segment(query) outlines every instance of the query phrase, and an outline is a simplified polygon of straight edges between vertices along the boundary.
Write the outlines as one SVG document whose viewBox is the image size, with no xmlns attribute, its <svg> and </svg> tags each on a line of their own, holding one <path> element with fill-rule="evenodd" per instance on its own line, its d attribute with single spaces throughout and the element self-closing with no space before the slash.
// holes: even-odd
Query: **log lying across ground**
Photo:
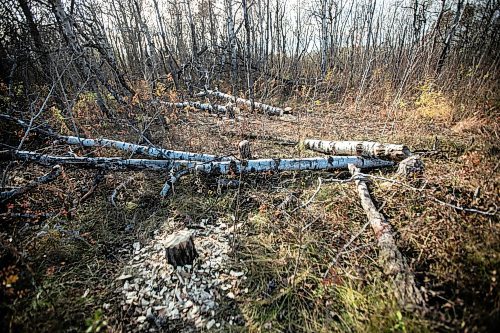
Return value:
<svg viewBox="0 0 500 333">
<path fill-rule="evenodd" d="M 305 148 L 315 151 L 335 155 L 350 155 L 379 158 L 385 158 L 393 160 L 401 160 L 411 155 L 411 153 L 407 146 L 395 144 L 384 144 L 376 142 L 364 141 L 329 141 L 306 139 L 304 143 Z"/>
<path fill-rule="evenodd" d="M 224 113 L 225 114 L 229 111 L 227 107 L 225 106 L 214 104 L 214 105 L 206 103 L 195 102 L 191 102 L 188 101 L 184 102 L 179 102 L 175 103 L 169 102 L 160 102 L 164 105 L 166 105 L 172 107 L 180 108 L 191 107 L 202 110 L 210 112 Z"/>
<path fill-rule="evenodd" d="M 231 101 L 238 105 L 244 105 L 251 108 L 252 103 L 250 100 L 244 99 L 220 92 L 220 91 L 207 90 L 197 95 L 198 96 L 202 96 L 206 94 L 213 96 Z M 281 116 L 286 113 L 290 111 L 288 108 L 283 109 L 281 108 L 272 106 L 264 103 L 254 102 L 254 108 L 263 112 L 268 115 Z"/>
<path fill-rule="evenodd" d="M 218 160 L 232 160 L 233 158 L 229 157 L 225 157 L 208 154 L 196 153 L 172 150 L 141 145 L 120 141 L 103 138 L 99 139 L 84 138 L 73 136 L 64 136 L 47 129 L 42 130 L 34 126 L 31 130 L 55 139 L 64 143 L 74 145 L 78 145 L 86 147 L 108 147 L 132 153 L 140 154 L 156 158 L 204 162 Z M 0 114 L 0 119 L 6 119 L 14 122 L 24 128 L 30 128 L 29 124 L 22 120 L 8 115 Z"/>
<path fill-rule="evenodd" d="M 394 162 L 377 159 L 369 159 L 357 156 L 337 156 L 290 159 L 260 159 L 240 161 L 236 160 L 230 161 L 213 161 L 204 163 L 199 162 L 176 160 L 127 159 L 117 158 L 92 157 L 56 156 L 49 155 L 28 151 L 13 151 L 10 157 L 16 160 L 24 160 L 34 162 L 45 165 L 53 165 L 57 164 L 66 165 L 71 165 L 90 168 L 97 168 L 117 170 L 162 170 L 175 171 L 187 169 L 193 172 L 200 172 L 215 175 L 237 173 L 251 173 L 275 171 L 329 170 L 342 169 L 347 169 L 348 165 L 352 164 L 360 168 L 375 168 L 392 166 Z"/>
<path fill-rule="evenodd" d="M 422 307 L 424 303 L 422 296 L 415 284 L 414 277 L 405 259 L 397 247 L 394 239 L 391 225 L 387 222 L 385 218 L 378 210 L 372 200 L 366 183 L 362 178 L 358 177 L 355 182 L 362 206 L 368 218 L 369 222 L 376 237 L 379 250 L 379 262 L 385 274 L 391 277 L 394 284 L 396 296 L 400 305 L 407 309 L 413 309 Z M 354 165 L 349 165 L 349 169 L 353 177 L 359 176 L 360 169 Z"/>
</svg>

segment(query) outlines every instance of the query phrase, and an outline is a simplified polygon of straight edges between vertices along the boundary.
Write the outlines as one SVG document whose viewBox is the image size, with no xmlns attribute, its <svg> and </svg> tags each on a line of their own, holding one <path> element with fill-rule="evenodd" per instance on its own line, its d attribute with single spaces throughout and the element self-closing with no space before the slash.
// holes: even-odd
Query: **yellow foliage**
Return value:
<svg viewBox="0 0 500 333">
<path fill-rule="evenodd" d="M 62 114 L 61 110 L 54 106 L 53 106 L 49 109 L 52 115 L 52 116 L 55 120 L 60 126 L 60 132 L 64 134 L 67 134 L 71 132 L 67 125 L 66 125 L 64 116 Z"/>
<path fill-rule="evenodd" d="M 437 90 L 433 87 L 432 83 L 427 83 L 420 87 L 421 92 L 415 103 L 417 107 L 417 113 L 422 117 L 434 120 L 443 121 L 447 121 L 451 120 L 453 112 L 453 108 L 451 103 L 441 92 Z"/>
</svg>

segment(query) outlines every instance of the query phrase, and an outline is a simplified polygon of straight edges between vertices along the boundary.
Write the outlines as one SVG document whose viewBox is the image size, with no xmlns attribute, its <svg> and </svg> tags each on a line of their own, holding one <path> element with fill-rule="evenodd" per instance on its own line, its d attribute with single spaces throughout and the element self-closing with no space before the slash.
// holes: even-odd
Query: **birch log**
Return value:
<svg viewBox="0 0 500 333">
<path fill-rule="evenodd" d="M 198 161 L 203 162 L 217 160 L 233 160 L 229 157 L 224 157 L 208 154 L 203 154 L 165 149 L 141 145 L 120 141 L 103 138 L 99 139 L 89 139 L 73 136 L 64 136 L 49 130 L 44 130 L 37 127 L 36 128 L 32 128 L 32 130 L 53 138 L 62 142 L 73 145 L 80 145 L 86 147 L 109 147 L 133 153 L 137 153 L 156 158 L 173 159 L 191 161 Z M 6 119 L 15 122 L 25 128 L 29 128 L 31 126 L 22 120 L 8 115 L 0 114 L 0 119 Z"/>
<path fill-rule="evenodd" d="M 366 182 L 362 178 L 357 177 L 356 182 L 357 190 L 364 210 L 377 240 L 377 244 L 379 249 L 379 262 L 383 270 L 384 274 L 390 276 L 394 284 L 396 296 L 400 305 L 405 308 L 412 309 L 418 308 L 424 305 L 424 301 L 420 292 L 417 288 L 414 281 L 414 276 L 409 267 L 405 259 L 397 247 L 394 239 L 391 225 L 387 222 L 385 218 L 377 209 L 371 198 Z M 349 169 L 353 177 L 359 176 L 360 170 L 354 165 L 349 165 Z"/>
<path fill-rule="evenodd" d="M 220 98 L 228 100 L 238 105 L 244 105 L 248 107 L 252 107 L 252 102 L 249 100 L 237 97 L 217 91 L 207 90 L 207 91 L 199 94 L 196 96 L 201 96 L 207 94 Z M 285 113 L 290 112 L 289 108 L 284 109 L 266 104 L 257 102 L 254 102 L 254 108 L 263 112 L 264 114 L 277 116 L 281 116 Z"/>
<path fill-rule="evenodd" d="M 191 107 L 202 110 L 210 112 L 214 112 L 215 111 L 219 113 L 227 114 L 228 112 L 232 112 L 232 108 L 230 111 L 226 106 L 218 105 L 214 105 L 206 103 L 194 102 L 187 101 L 185 102 L 180 102 L 176 103 L 168 102 L 162 102 L 162 104 L 172 107 L 180 108 Z"/>
<path fill-rule="evenodd" d="M 28 151 L 14 151 L 12 154 L 13 159 L 30 161 L 46 165 L 63 164 L 91 168 L 98 168 L 120 170 L 132 169 L 135 170 L 179 170 L 188 169 L 191 171 L 205 173 L 215 175 L 235 173 L 252 173 L 276 171 L 328 170 L 343 169 L 347 169 L 350 163 L 360 168 L 375 168 L 392 166 L 394 162 L 377 159 L 368 159 L 356 156 L 336 156 L 290 159 L 260 159 L 241 161 L 213 161 L 204 163 L 198 162 L 175 160 L 126 159 L 112 157 L 112 158 L 99 157 L 95 158 L 89 157 L 71 157 L 46 155 Z"/>
<path fill-rule="evenodd" d="M 410 149 L 404 145 L 392 144 L 384 144 L 376 142 L 364 141 L 328 141 L 305 139 L 304 144 L 305 148 L 315 151 L 335 155 L 351 155 L 367 157 L 384 158 L 394 160 L 401 160 L 411 155 Z"/>
</svg>

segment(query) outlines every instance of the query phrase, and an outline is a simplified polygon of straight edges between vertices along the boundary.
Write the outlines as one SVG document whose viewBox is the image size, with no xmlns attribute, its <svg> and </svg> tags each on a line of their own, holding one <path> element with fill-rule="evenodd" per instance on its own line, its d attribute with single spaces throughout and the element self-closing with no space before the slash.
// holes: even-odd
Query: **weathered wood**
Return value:
<svg viewBox="0 0 500 333">
<path fill-rule="evenodd" d="M 409 157 L 405 159 L 399 163 L 398 168 L 396 175 L 400 178 L 411 179 L 422 175 L 425 167 L 423 162 L 420 158 L 420 156 L 415 155 Z"/>
<path fill-rule="evenodd" d="M 240 159 L 244 160 L 248 160 L 252 158 L 250 146 L 250 142 L 247 140 L 242 140 L 239 144 L 238 146 L 240 155 Z"/>
<path fill-rule="evenodd" d="M 252 101 L 227 94 L 223 93 L 219 91 L 208 90 L 197 95 L 198 96 L 202 96 L 208 94 L 220 98 L 228 100 L 238 105 L 244 105 L 248 107 L 252 107 Z M 272 106 L 264 103 L 254 102 L 253 105 L 254 109 L 259 110 L 268 115 L 281 116 L 286 113 L 290 113 L 291 109 L 289 108 L 282 109 L 282 108 Z"/>
<path fill-rule="evenodd" d="M 176 232 L 168 237 L 165 241 L 165 246 L 166 256 L 169 263 L 175 267 L 187 265 L 191 265 L 198 254 L 195 248 L 192 232 L 188 230 L 182 230 Z"/>
<path fill-rule="evenodd" d="M 183 176 L 189 173 L 189 171 L 187 170 L 180 170 L 180 171 L 173 173 L 170 174 L 161 191 L 160 194 L 162 197 L 166 197 L 169 193 L 171 188 L 173 188 L 173 185 Z"/>
<path fill-rule="evenodd" d="M 384 144 L 376 142 L 364 141 L 330 141 L 306 139 L 304 143 L 305 148 L 315 151 L 335 155 L 351 155 L 396 160 L 401 160 L 411 155 L 410 150 L 405 145 L 391 144 Z"/>
<path fill-rule="evenodd" d="M 55 165 L 50 172 L 38 178 L 24 186 L 19 188 L 10 190 L 11 191 L 0 192 L 0 204 L 6 201 L 14 198 L 21 195 L 42 184 L 48 183 L 56 179 L 62 173 L 62 169 L 59 165 Z"/>
<path fill-rule="evenodd" d="M 397 247 L 395 242 L 391 225 L 387 222 L 385 218 L 377 209 L 371 198 L 366 181 L 359 177 L 360 170 L 354 165 L 349 165 L 349 169 L 354 178 L 356 176 L 356 185 L 361 204 L 368 218 L 369 222 L 377 240 L 379 252 L 379 261 L 384 273 L 390 277 L 394 284 L 396 297 L 401 306 L 410 309 L 418 308 L 424 305 L 424 301 L 420 292 L 415 285 L 414 276 L 409 267 L 406 260 Z"/>
<path fill-rule="evenodd" d="M 360 168 L 376 168 L 392 166 L 394 162 L 377 159 L 368 159 L 357 156 L 336 156 L 290 159 L 261 159 L 241 161 L 214 161 L 205 163 L 179 160 L 161 160 L 109 158 L 99 157 L 95 158 L 87 157 L 67 157 L 46 155 L 28 151 L 15 151 L 10 154 L 13 159 L 30 161 L 46 165 L 62 164 L 79 166 L 80 167 L 109 169 L 116 170 L 179 170 L 188 169 L 194 172 L 200 172 L 215 175 L 234 173 L 253 173 L 275 171 L 330 170 L 347 169 L 350 163 Z"/>
</svg>

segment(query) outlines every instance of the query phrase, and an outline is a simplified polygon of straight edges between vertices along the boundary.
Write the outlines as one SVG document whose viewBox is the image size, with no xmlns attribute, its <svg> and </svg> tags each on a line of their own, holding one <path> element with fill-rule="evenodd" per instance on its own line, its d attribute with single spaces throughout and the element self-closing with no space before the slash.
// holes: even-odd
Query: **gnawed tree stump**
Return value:
<svg viewBox="0 0 500 333">
<path fill-rule="evenodd" d="M 239 146 L 240 159 L 244 160 L 248 160 L 252 158 L 250 146 L 250 142 L 248 140 L 244 140 L 240 142 L 238 148 Z"/>
<path fill-rule="evenodd" d="M 376 142 L 364 141 L 327 141 L 306 139 L 304 142 L 304 148 L 333 155 L 345 155 L 369 157 L 394 160 L 401 160 L 411 155 L 410 150 L 405 145 L 391 144 L 384 144 Z"/>
<path fill-rule="evenodd" d="M 424 306 L 424 301 L 419 289 L 415 286 L 414 276 L 409 267 L 406 260 L 397 247 L 394 239 L 391 225 L 387 222 L 385 218 L 377 209 L 371 198 L 366 182 L 361 178 L 356 180 L 357 189 L 361 202 L 361 204 L 368 218 L 369 222 L 376 237 L 379 250 L 379 263 L 383 270 L 384 274 L 390 277 L 394 285 L 395 294 L 400 306 L 409 310 L 418 309 Z M 349 165 L 349 170 L 354 177 L 360 173 L 360 169 L 353 165 Z"/>
<path fill-rule="evenodd" d="M 399 163 L 398 169 L 396 173 L 398 177 L 406 179 L 410 179 L 423 174 L 424 168 L 424 164 L 418 155 L 414 155 L 405 159 Z"/>
<path fill-rule="evenodd" d="M 191 265 L 198 254 L 195 248 L 192 232 L 188 230 L 181 230 L 169 236 L 165 241 L 166 255 L 168 262 L 175 267 L 187 265 Z"/>
</svg>

